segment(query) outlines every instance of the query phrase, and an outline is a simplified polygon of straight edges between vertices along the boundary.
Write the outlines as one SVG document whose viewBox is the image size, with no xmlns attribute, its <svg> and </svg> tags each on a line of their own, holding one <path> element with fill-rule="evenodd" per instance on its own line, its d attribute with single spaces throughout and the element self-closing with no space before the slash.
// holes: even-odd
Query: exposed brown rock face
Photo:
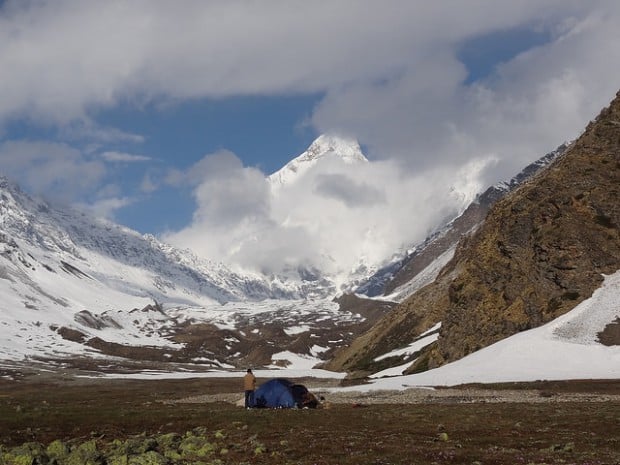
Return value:
<svg viewBox="0 0 620 465">
<path fill-rule="evenodd" d="M 434 283 L 420 290 L 383 319 L 374 327 L 333 359 L 330 368 L 365 371 L 374 357 L 391 349 L 405 345 L 436 322 L 442 322 L 439 339 L 425 356 L 419 358 L 413 370 L 432 368 L 457 359 L 520 331 L 541 325 L 568 311 L 585 299 L 602 283 L 603 275 L 620 270 L 620 92 L 610 106 L 606 108 L 567 152 L 539 175 L 496 203 L 480 228 L 472 235 L 462 240 L 453 259 L 444 269 Z"/>
<path fill-rule="evenodd" d="M 605 327 L 603 331 L 598 334 L 599 340 L 603 345 L 611 346 L 616 345 L 620 345 L 620 318 L 616 318 L 616 320 Z"/>
<path fill-rule="evenodd" d="M 490 203 L 496 201 L 494 197 L 487 202 L 479 202 L 471 204 L 466 210 L 454 223 L 451 229 L 445 234 L 433 241 L 426 247 L 412 257 L 385 287 L 384 295 L 389 295 L 400 286 L 405 284 L 431 264 L 440 254 L 445 252 L 456 244 L 461 236 L 472 231 L 475 226 L 482 222 L 490 207 Z"/>
</svg>

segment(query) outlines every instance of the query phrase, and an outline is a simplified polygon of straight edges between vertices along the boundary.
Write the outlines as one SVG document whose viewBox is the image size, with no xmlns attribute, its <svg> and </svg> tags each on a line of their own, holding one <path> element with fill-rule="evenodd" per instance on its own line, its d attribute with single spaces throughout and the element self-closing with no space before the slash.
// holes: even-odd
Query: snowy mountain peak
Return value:
<svg viewBox="0 0 620 465">
<path fill-rule="evenodd" d="M 341 158 L 346 162 L 366 162 L 367 160 L 363 154 L 357 140 L 333 135 L 324 135 L 318 137 L 310 146 L 304 154 L 297 158 L 297 160 L 307 160 L 318 159 L 331 154 L 335 154 Z"/>
<path fill-rule="evenodd" d="M 306 151 L 294 159 L 278 171 L 267 177 L 273 186 L 279 186 L 289 184 L 313 166 L 322 159 L 339 159 L 347 164 L 363 163 L 368 161 L 364 155 L 357 140 L 333 135 L 324 135 L 318 137 L 309 147 Z"/>
</svg>

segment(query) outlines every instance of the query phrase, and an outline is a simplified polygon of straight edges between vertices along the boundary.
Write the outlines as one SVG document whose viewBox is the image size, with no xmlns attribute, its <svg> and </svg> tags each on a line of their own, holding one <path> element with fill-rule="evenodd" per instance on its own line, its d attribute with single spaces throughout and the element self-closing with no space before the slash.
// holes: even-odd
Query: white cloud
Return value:
<svg viewBox="0 0 620 465">
<path fill-rule="evenodd" d="M 100 154 L 101 158 L 109 162 L 117 162 L 132 163 L 150 161 L 151 159 L 150 157 L 141 155 L 137 155 L 123 152 L 111 151 L 107 151 Z"/>
<path fill-rule="evenodd" d="M 311 120 L 318 132 L 339 131 L 358 138 L 377 157 L 400 157 L 416 167 L 491 153 L 513 161 L 502 170 L 511 170 L 572 136 L 617 91 L 618 59 L 618 4 L 614 0 L 585 2 L 561 0 L 438 2 L 395 0 L 384 2 L 345 0 L 318 3 L 299 0 L 206 2 L 188 1 L 181 7 L 163 1 L 145 2 L 43 1 L 33 2 L 8 1 L 0 11 L 0 81 L 5 89 L 0 105 L 0 121 L 24 117 L 65 126 L 65 131 L 140 143 L 142 136 L 108 128 L 99 128 L 91 114 L 93 109 L 110 108 L 122 103 L 137 106 L 150 102 L 209 97 L 326 93 Z M 515 28 L 551 30 L 551 41 L 507 63 L 487 82 L 464 86 L 467 70 L 457 59 L 458 50 L 467 40 Z"/>
<path fill-rule="evenodd" d="M 111 175 L 110 167 L 103 161 L 127 159 L 123 154 L 112 154 L 96 157 L 84 153 L 66 144 L 48 141 L 37 141 L 17 140 L 0 142 L 0 173 L 16 181 L 26 190 L 60 203 L 72 203 L 81 208 L 89 210 L 96 215 L 112 219 L 117 210 L 132 203 L 136 200 L 122 196 L 122 187 L 115 183 L 107 182 Z M 135 159 L 130 156 L 130 161 Z"/>
<path fill-rule="evenodd" d="M 0 78 L 4 91 L 0 106 L 0 122 L 23 117 L 63 126 L 65 133 L 107 141 L 142 142 L 142 136 L 97 125 L 92 110 L 195 98 L 306 93 L 325 93 L 311 120 L 318 132 L 343 132 L 359 139 L 375 157 L 400 158 L 418 170 L 442 162 L 494 154 L 500 159 L 494 177 L 503 176 L 574 135 L 615 93 L 620 65 L 618 54 L 620 8 L 614 0 L 585 2 L 561 0 L 438 2 L 395 0 L 384 2 L 345 0 L 318 3 L 299 0 L 206 2 L 188 1 L 181 7 L 162 1 L 147 2 L 43 1 L 33 2 L 8 1 L 0 11 Z M 513 28 L 551 31 L 551 41 L 504 64 L 489 81 L 465 86 L 467 70 L 457 58 L 459 47 L 469 40 Z"/>
<path fill-rule="evenodd" d="M 597 2 L 590 12 L 580 12 L 567 4 L 560 8 L 549 26 L 553 31 L 549 42 L 524 52 L 508 62 L 499 64 L 494 73 L 485 80 L 468 85 L 464 84 L 465 68 L 457 61 L 455 52 L 458 41 L 414 63 L 394 78 L 376 82 L 367 81 L 329 92 L 313 114 L 313 125 L 324 130 L 337 128 L 349 134 L 358 135 L 375 156 L 398 157 L 409 166 L 419 170 L 449 161 L 462 163 L 471 158 L 493 156 L 499 161 L 487 174 L 486 180 L 490 183 L 513 175 L 523 167 L 565 141 L 576 137 L 585 126 L 614 95 L 620 86 L 616 76 L 620 75 L 620 50 L 616 45 L 620 40 L 620 31 L 616 26 L 620 16 L 620 6 L 615 2 Z M 528 21 L 535 24 L 537 18 L 534 14 Z M 481 25 L 479 34 L 485 33 Z"/>
<path fill-rule="evenodd" d="M 72 141 L 82 141 L 84 140 L 99 144 L 126 143 L 139 144 L 145 141 L 144 136 L 137 134 L 131 133 L 112 127 L 107 127 L 96 122 L 89 118 L 83 118 L 80 120 L 73 121 L 60 127 L 60 136 L 64 139 Z"/>
<path fill-rule="evenodd" d="M 197 162 L 187 169 L 183 170 L 176 168 L 170 168 L 164 177 L 165 183 L 174 187 L 187 186 L 194 187 L 205 182 L 207 180 L 214 180 L 218 178 L 230 176 L 242 169 L 243 165 L 240 159 L 232 152 L 228 150 L 219 150 L 213 153 L 205 155 Z"/>
<path fill-rule="evenodd" d="M 8 1 L 3 8 L 0 23 L 0 79 L 6 91 L 0 105 L 0 116 L 7 117 L 27 114 L 43 120 L 64 123 L 87 117 L 91 106 L 111 107 L 122 101 L 139 104 L 155 99 L 307 92 L 337 91 L 345 86 L 389 80 L 400 73 L 433 65 L 437 57 L 451 54 L 458 42 L 473 36 L 530 23 L 540 24 L 572 16 L 588 8 L 579 2 L 558 0 L 513 2 L 476 0 L 465 3 L 429 3 L 425 1 L 392 0 L 387 4 L 371 1 L 345 0 L 318 3 L 299 0 L 279 0 L 259 3 L 242 0 L 219 2 L 187 1 L 181 6 L 164 1 L 142 2 L 99 2 L 92 0 L 43 1 L 35 2 Z"/>
<path fill-rule="evenodd" d="M 140 185 L 140 191 L 144 193 L 151 193 L 157 190 L 159 186 L 157 182 L 153 179 L 153 177 L 150 173 L 146 173 L 148 174 L 145 174 Z"/>
<path fill-rule="evenodd" d="M 45 141 L 7 141 L 0 144 L 0 171 L 12 179 L 18 179 L 23 188 L 64 201 L 73 200 L 88 192 L 92 192 L 94 186 L 99 186 L 106 173 L 106 169 L 103 163 L 85 158 L 79 151 L 65 144 Z"/>
<path fill-rule="evenodd" d="M 83 204 L 77 203 L 76 206 L 85 210 L 98 217 L 106 218 L 112 220 L 114 219 L 115 212 L 124 207 L 134 202 L 136 200 L 126 197 L 106 197 L 89 204 Z"/>
<path fill-rule="evenodd" d="M 230 151 L 220 151 L 207 155 L 185 172 L 176 170 L 168 176 L 167 182 L 173 185 L 192 185 L 197 208 L 193 216 L 193 224 L 184 230 L 166 238 L 185 247 L 190 246 L 198 252 L 208 257 L 218 259 L 229 259 L 248 243 L 254 241 L 256 235 L 269 226 L 269 205 L 267 181 L 262 173 L 254 168 L 244 167 L 240 160 Z"/>
<path fill-rule="evenodd" d="M 295 270 L 299 267 L 315 267 L 333 276 L 337 282 L 343 282 L 351 271 L 362 264 L 378 265 L 398 250 L 423 239 L 429 232 L 429 226 L 453 217 L 482 187 L 478 182 L 480 172 L 487 164 L 483 162 L 472 163 L 461 171 L 440 169 L 411 176 L 403 176 L 399 164 L 389 161 L 349 164 L 336 160 L 325 159 L 306 170 L 292 182 L 270 190 L 271 185 L 262 173 L 253 168 L 244 167 L 231 152 L 206 156 L 199 165 L 210 168 L 202 170 L 204 178 L 194 189 L 197 207 L 192 226 L 177 233 L 167 235 L 166 240 L 183 247 L 189 247 L 210 258 L 269 273 Z"/>
<path fill-rule="evenodd" d="M 386 200 L 383 191 L 373 186 L 366 183 L 360 183 L 356 180 L 344 174 L 321 174 L 316 180 L 314 192 L 320 195 L 334 200 L 338 200 L 345 204 L 348 208 L 361 208 L 379 204 L 385 204 Z"/>
</svg>

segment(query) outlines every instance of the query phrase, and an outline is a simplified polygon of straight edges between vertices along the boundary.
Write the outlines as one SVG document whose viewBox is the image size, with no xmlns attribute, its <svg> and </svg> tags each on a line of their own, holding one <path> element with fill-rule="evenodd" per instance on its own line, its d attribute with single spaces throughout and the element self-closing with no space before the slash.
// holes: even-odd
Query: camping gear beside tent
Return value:
<svg viewBox="0 0 620 465">
<path fill-rule="evenodd" d="M 287 379 L 277 378 L 266 382 L 256 389 L 254 396 L 254 403 L 253 407 L 264 408 L 305 408 L 303 407 L 315 408 L 318 404 L 315 397 L 308 391 L 306 387 L 300 384 L 295 384 Z"/>
</svg>

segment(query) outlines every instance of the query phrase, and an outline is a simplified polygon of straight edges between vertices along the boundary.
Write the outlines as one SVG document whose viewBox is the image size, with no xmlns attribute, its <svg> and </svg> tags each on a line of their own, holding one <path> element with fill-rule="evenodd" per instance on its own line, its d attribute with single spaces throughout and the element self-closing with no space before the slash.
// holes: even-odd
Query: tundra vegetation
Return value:
<svg viewBox="0 0 620 465">
<path fill-rule="evenodd" d="M 449 396 L 425 395 L 407 403 L 395 395 L 393 403 L 383 394 L 383 403 L 372 403 L 372 393 L 358 397 L 327 394 L 327 408 L 312 410 L 243 409 L 217 398 L 221 393 L 240 393 L 240 379 L 203 379 L 140 381 L 133 380 L 43 379 L 35 376 L 14 380 L 0 380 L 0 464 L 114 465 L 119 464 L 357 464 L 620 464 L 620 381 L 547 382 L 458 388 Z M 490 392 L 513 392 L 511 401 L 494 401 Z M 207 396 L 205 402 L 185 402 L 193 396 Z M 484 392 L 479 398 L 468 396 L 472 389 Z"/>
</svg>

